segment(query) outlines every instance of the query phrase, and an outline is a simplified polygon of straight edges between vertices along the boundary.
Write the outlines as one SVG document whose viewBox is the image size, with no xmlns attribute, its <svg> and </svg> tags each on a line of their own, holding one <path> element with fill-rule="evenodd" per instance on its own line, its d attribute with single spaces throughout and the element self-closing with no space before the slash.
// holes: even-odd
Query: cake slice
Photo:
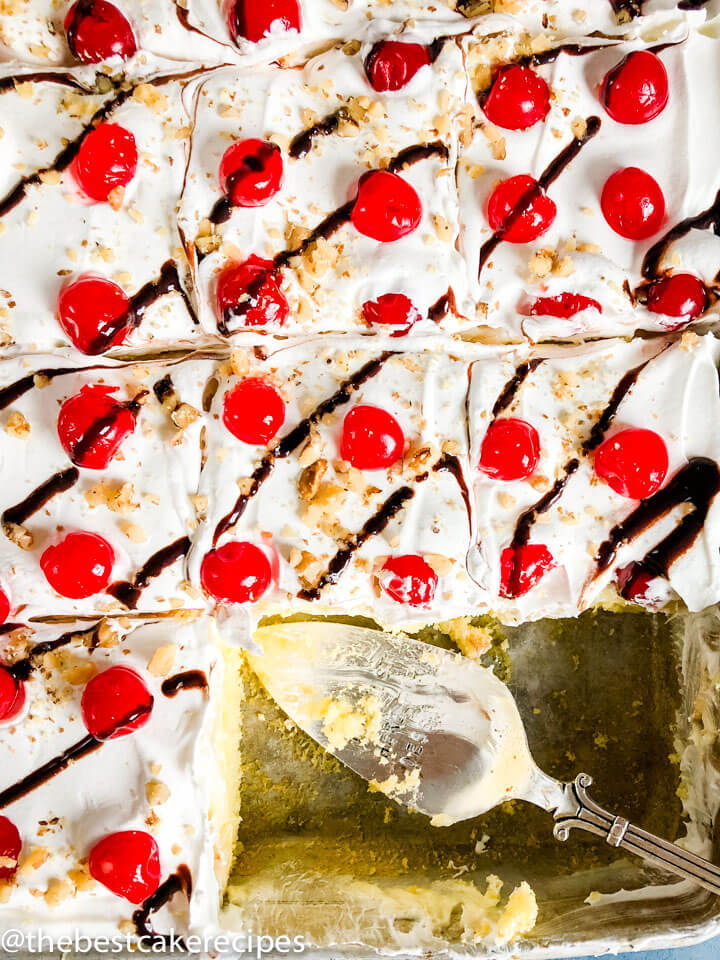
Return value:
<svg viewBox="0 0 720 960">
<path fill-rule="evenodd" d="M 53 939 L 80 932 L 86 937 L 144 938 L 147 945 L 173 936 L 175 946 L 190 933 L 204 934 L 215 926 L 237 827 L 237 714 L 231 710 L 238 678 L 236 654 L 223 647 L 210 620 L 161 618 L 156 620 L 91 621 L 48 624 L 4 624 L 2 637 L 0 753 L 3 769 L 0 785 L 0 916 L 3 929 L 18 928 L 27 937 L 36 930 Z"/>
<path fill-rule="evenodd" d="M 272 65 L 248 71 L 232 68 L 217 71 L 198 82 L 189 110 L 194 121 L 193 146 L 178 219 L 195 279 L 201 323 L 207 332 L 229 337 L 242 333 L 388 332 L 403 335 L 454 333 L 477 326 L 477 316 L 458 249 L 458 209 L 455 182 L 456 134 L 465 103 L 463 56 L 456 40 L 419 23 L 405 30 L 375 22 L 365 42 L 339 46 L 309 61 L 302 69 L 282 70 Z"/>
<path fill-rule="evenodd" d="M 477 538 L 470 556 L 470 573 L 488 593 L 492 610 L 502 621 L 517 622 L 557 616 L 573 616 L 597 603 L 617 602 L 619 597 L 654 610 L 679 600 L 692 612 L 716 603 L 720 595 L 720 550 L 718 517 L 720 482 L 718 343 L 712 336 L 698 337 L 689 331 L 679 338 L 606 342 L 494 363 L 480 361 L 473 365 L 469 407 Z"/>
<path fill-rule="evenodd" d="M 185 289 L 186 269 L 175 218 L 189 146 L 189 125 L 181 103 L 182 82 L 165 75 L 140 75 L 129 85 L 115 88 L 107 77 L 95 84 L 94 71 L 84 67 L 76 71 L 6 72 L 0 83 L 0 125 L 7 134 L 0 140 L 0 259 L 16 267 L 5 272 L 0 283 L 0 319 L 3 342 L 27 350 L 49 350 L 65 344 L 93 356 L 117 349 L 187 344 L 198 340 L 198 331 Z M 19 247 L 32 252 L 18 258 Z"/>
<path fill-rule="evenodd" d="M 193 539 L 190 578 L 219 603 L 255 604 L 250 613 L 255 619 L 268 612 L 302 610 L 369 614 L 384 622 L 433 622 L 474 608 L 478 592 L 466 572 L 465 555 L 470 544 L 470 503 L 467 482 L 467 444 L 465 424 L 468 361 L 448 355 L 349 348 L 330 342 L 319 352 L 312 344 L 281 348 L 259 360 L 254 352 L 237 350 L 216 372 L 217 388 L 208 419 L 205 462 L 199 489 L 208 513 Z"/>
<path fill-rule="evenodd" d="M 131 609 L 154 611 L 202 605 L 185 581 L 184 560 L 197 519 L 194 503 L 200 472 L 201 409 L 209 361 L 161 362 L 124 365 L 110 361 L 78 367 L 66 357 L 36 355 L 4 359 L 0 364 L 0 466 L 3 476 L 0 548 L 0 581 L 13 613 L 20 616 L 89 615 Z"/>
</svg>

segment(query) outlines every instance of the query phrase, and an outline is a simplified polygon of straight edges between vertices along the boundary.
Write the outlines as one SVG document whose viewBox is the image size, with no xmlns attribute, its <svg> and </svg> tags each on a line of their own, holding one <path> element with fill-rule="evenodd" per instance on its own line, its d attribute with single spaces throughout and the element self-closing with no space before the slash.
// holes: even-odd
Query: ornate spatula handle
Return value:
<svg viewBox="0 0 720 960">
<path fill-rule="evenodd" d="M 554 834 L 558 840 L 564 841 L 568 839 L 570 831 L 576 827 L 604 838 L 608 844 L 628 851 L 669 871 L 694 882 L 720 896 L 720 868 L 709 861 L 636 827 L 623 818 L 613 815 L 596 804 L 587 794 L 587 789 L 592 783 L 592 777 L 581 772 L 573 782 L 565 785 L 566 801 L 563 805 L 564 813 L 555 812 Z M 565 811 L 575 809 L 570 815 Z"/>
</svg>

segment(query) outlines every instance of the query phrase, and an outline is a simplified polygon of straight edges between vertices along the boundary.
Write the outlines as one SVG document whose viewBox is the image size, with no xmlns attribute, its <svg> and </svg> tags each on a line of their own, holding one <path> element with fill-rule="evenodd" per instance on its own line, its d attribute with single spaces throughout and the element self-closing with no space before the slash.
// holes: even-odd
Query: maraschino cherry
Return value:
<svg viewBox="0 0 720 960">
<path fill-rule="evenodd" d="M 283 180 L 283 162 L 281 150 L 275 143 L 259 139 L 252 138 L 235 142 L 226 150 L 220 163 L 219 174 L 220 182 L 223 192 L 234 206 L 252 208 L 266 205 L 280 190 Z"/>
<path fill-rule="evenodd" d="M 229 0 L 227 7 L 227 21 L 230 34 L 235 43 L 245 40 L 256 44 L 270 33 L 293 30 L 300 31 L 302 22 L 300 6 L 298 0 L 235 0 Z"/>
<path fill-rule="evenodd" d="M 390 335 L 396 337 L 405 335 L 415 323 L 421 320 L 421 315 L 411 300 L 402 294 L 384 294 L 376 300 L 364 302 L 362 307 L 364 320 L 369 325 L 389 326 L 394 328 Z"/>
<path fill-rule="evenodd" d="M 545 80 L 530 67 L 519 65 L 509 65 L 503 67 L 495 74 L 492 85 L 481 101 L 482 108 L 489 121 L 499 127 L 512 130 L 524 130 L 545 119 L 550 109 L 550 90 Z"/>
<path fill-rule="evenodd" d="M 609 177 L 603 188 L 601 196 L 601 206 L 604 217 L 611 228 L 622 237 L 637 241 L 647 239 L 658 231 L 665 217 L 665 201 L 661 188 L 651 175 L 638 167 L 628 167 L 618 170 Z"/>
<path fill-rule="evenodd" d="M 5 724 L 17 718 L 23 710 L 26 700 L 26 693 L 24 683 L 13 675 L 11 669 L 0 665 L 0 723 Z"/>
<path fill-rule="evenodd" d="M 505 481 L 512 481 L 526 479 L 536 470 L 540 454 L 540 443 L 537 431 L 529 422 L 516 418 L 498 418 L 491 423 L 482 442 L 479 465 L 481 471 L 494 479 Z"/>
<path fill-rule="evenodd" d="M 78 153 L 71 166 L 71 171 L 80 189 L 88 198 L 100 202 L 107 202 L 110 192 L 117 188 L 126 186 L 133 178 L 137 169 L 138 153 L 134 135 L 128 130 L 116 123 L 105 122 L 90 131 L 81 143 Z"/>
<path fill-rule="evenodd" d="M 88 867 L 91 876 L 110 891 L 134 904 L 139 904 L 151 896 L 158 888 L 161 878 L 161 870 L 158 845 L 151 835 L 143 831 L 130 830 L 117 832 L 106 836 L 94 845 L 90 851 Z"/>
<path fill-rule="evenodd" d="M 231 324 L 238 323 L 244 326 L 256 326 L 267 325 L 282 326 L 289 314 L 289 306 L 286 298 L 280 288 L 279 278 L 272 261 L 259 258 L 254 255 L 244 262 L 229 266 L 218 277 L 216 297 L 218 313 L 226 330 L 230 332 Z"/>
<path fill-rule="evenodd" d="M 623 124 L 643 124 L 657 117 L 665 109 L 669 98 L 667 73 L 661 59 L 649 50 L 638 50 L 630 53 L 606 75 L 602 88 L 602 100 L 606 110 L 612 119 Z"/>
<path fill-rule="evenodd" d="M 134 55 L 137 49 L 136 41 L 131 25 L 119 9 L 107 0 L 79 0 L 69 8 L 64 21 L 64 27 L 70 49 L 74 56 L 85 63 L 96 63 L 114 56 L 126 59 Z"/>
<path fill-rule="evenodd" d="M 77 466 L 89 469 L 101 470 L 107 468 L 123 441 L 134 431 L 136 424 L 136 411 L 131 403 L 120 402 L 112 396 L 117 391 L 116 387 L 103 384 L 84 385 L 80 392 L 64 402 L 58 415 L 58 433 L 61 444 L 73 463 Z"/>
<path fill-rule="evenodd" d="M 437 588 L 438 576 L 431 566 L 419 555 L 403 555 L 389 558 L 382 567 L 378 580 L 383 590 L 396 602 L 412 606 L 427 606 L 432 602 Z"/>
<path fill-rule="evenodd" d="M 62 329 L 78 350 L 87 355 L 97 355 L 113 347 L 122 344 L 134 326 L 134 312 L 129 299 L 121 288 L 109 279 L 91 274 L 84 274 L 62 289 L 58 301 L 58 321 Z"/>
<path fill-rule="evenodd" d="M 361 177 L 358 187 L 358 194 L 352 209 L 351 220 L 355 227 L 361 234 L 383 243 L 394 242 L 408 235 L 417 229 L 422 217 L 422 204 L 414 188 L 401 177 L 388 171 L 369 171 Z"/>
<path fill-rule="evenodd" d="M 115 558 L 114 552 L 110 544 L 101 536 L 88 532 L 70 532 L 59 542 L 46 548 L 40 559 L 41 568 L 50 586 L 61 596 L 74 599 L 86 598 L 104 590 L 109 583 Z"/>
<path fill-rule="evenodd" d="M 285 419 L 285 404 L 283 398 L 272 384 L 260 377 L 249 377 L 237 384 L 225 395 L 223 405 L 223 424 L 238 439 L 247 444 L 267 444 L 277 433 Z"/>
<path fill-rule="evenodd" d="M 365 71 L 371 87 L 378 92 L 397 91 L 406 86 L 422 67 L 431 64 L 431 58 L 427 47 L 417 43 L 409 43 L 390 40 L 385 40 L 375 43 L 365 61 Z"/>
<path fill-rule="evenodd" d="M 340 449 L 341 457 L 355 467 L 362 470 L 370 470 L 388 468 L 403 455 L 405 440 L 402 429 L 396 419 L 385 410 L 376 406 L 363 404 L 353 407 L 344 418 Z"/>
<path fill-rule="evenodd" d="M 617 493 L 625 497 L 638 500 L 652 495 L 662 486 L 668 471 L 668 457 L 667 448 L 662 437 L 654 431 L 637 428 L 630 428 L 621 431 L 606 439 L 595 451 L 595 472 Z"/>
<path fill-rule="evenodd" d="M 533 316 L 551 316 L 564 319 L 568 319 L 582 311 L 590 309 L 602 313 L 602 306 L 597 300 L 580 294 L 565 292 L 555 296 L 540 297 L 534 300 L 530 306 L 529 313 Z"/>
<path fill-rule="evenodd" d="M 517 175 L 503 181 L 497 185 L 490 196 L 488 203 L 488 219 L 491 227 L 503 240 L 512 243 L 527 243 L 533 241 L 545 233 L 553 223 L 557 210 L 555 203 L 541 188 L 535 179 L 527 175 Z"/>
<path fill-rule="evenodd" d="M 239 541 L 231 541 L 206 554 L 201 565 L 201 582 L 205 592 L 217 600 L 230 603 L 242 603 L 255 602 L 268 590 L 272 577 L 270 561 L 264 551 L 252 543 Z"/>
<path fill-rule="evenodd" d="M 5 623 L 9 616 L 11 607 L 10 600 L 5 590 L 0 587 L 0 625 Z"/>
<path fill-rule="evenodd" d="M 94 676 L 87 684 L 82 695 L 81 708 L 84 722 L 90 734 L 98 740 L 108 740 L 129 735 L 144 726 L 149 720 L 153 707 L 154 699 L 141 676 L 128 666 L 115 665 Z"/>
<path fill-rule="evenodd" d="M 647 290 L 647 308 L 652 312 L 676 319 L 676 324 L 667 325 L 669 329 L 674 329 L 696 319 L 707 309 L 708 303 L 707 289 L 702 281 L 691 273 L 674 273 L 650 284 Z"/>
<path fill-rule="evenodd" d="M 501 573 L 500 596 L 508 598 L 517 598 L 529 592 L 555 564 L 554 558 L 545 545 L 533 543 L 529 543 L 516 548 L 508 547 L 503 550 L 500 557 Z"/>
<path fill-rule="evenodd" d="M 0 857 L 11 862 L 0 866 L 0 881 L 12 878 L 17 870 L 17 863 L 22 847 L 22 841 L 18 830 L 14 823 L 5 816 L 0 816 Z"/>
</svg>

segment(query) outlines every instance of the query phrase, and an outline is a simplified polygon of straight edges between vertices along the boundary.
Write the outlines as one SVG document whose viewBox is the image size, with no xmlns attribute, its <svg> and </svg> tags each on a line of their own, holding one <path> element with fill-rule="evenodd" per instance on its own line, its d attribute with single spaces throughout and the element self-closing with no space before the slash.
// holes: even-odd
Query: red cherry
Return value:
<svg viewBox="0 0 720 960">
<path fill-rule="evenodd" d="M 434 570 L 422 557 L 415 555 L 405 555 L 389 558 L 383 566 L 380 574 L 379 581 L 384 591 L 396 602 L 414 606 L 427 606 L 433 601 L 438 582 L 438 577 Z"/>
<path fill-rule="evenodd" d="M 488 428 L 482 443 L 479 466 L 480 470 L 494 479 L 509 481 L 526 479 L 533 473 L 537 466 L 540 454 L 540 443 L 537 431 L 531 424 L 523 420 L 514 418 L 500 418 L 493 421 Z"/>
<path fill-rule="evenodd" d="M 402 294 L 384 294 L 374 301 L 366 301 L 362 306 L 364 321 L 370 325 L 388 325 L 396 328 L 390 335 L 394 337 L 401 336 L 407 333 L 413 324 L 421 320 L 421 315 L 410 299 Z"/>
<path fill-rule="evenodd" d="M 602 314 L 602 306 L 598 301 L 580 294 L 565 292 L 559 295 L 537 298 L 530 307 L 529 314 L 535 316 L 552 316 L 567 319 L 586 309 L 593 309 Z"/>
<path fill-rule="evenodd" d="M 217 600 L 232 603 L 245 603 L 257 601 L 268 589 L 272 576 L 270 563 L 264 551 L 250 542 L 230 541 L 219 548 L 211 551 L 204 556 L 201 567 L 201 582 L 205 591 Z"/>
<path fill-rule="evenodd" d="M 227 429 L 238 439 L 249 444 L 265 444 L 277 434 L 285 419 L 285 404 L 283 399 L 275 388 L 267 381 L 259 377 L 252 377 L 242 381 L 225 395 L 223 407 L 223 422 Z"/>
<path fill-rule="evenodd" d="M 617 570 L 616 581 L 618 591 L 622 597 L 631 602 L 645 605 L 649 602 L 648 592 L 650 584 L 657 577 L 645 569 L 640 563 L 632 562 Z"/>
<path fill-rule="evenodd" d="M 25 704 L 26 698 L 25 685 L 14 676 L 10 669 L 0 666 L 0 722 L 6 723 L 16 718 L 21 712 Z"/>
<path fill-rule="evenodd" d="M 271 32 L 301 30 L 302 17 L 298 0 L 236 0 L 230 0 L 227 19 L 229 32 L 235 43 L 244 40 L 257 43 Z"/>
<path fill-rule="evenodd" d="M 412 233 L 419 225 L 422 215 L 422 204 L 414 188 L 401 177 L 388 171 L 370 171 L 360 178 L 357 198 L 352 209 L 351 218 L 354 225 L 361 234 L 383 243 L 394 242 Z"/>
<path fill-rule="evenodd" d="M 555 202 L 543 192 L 537 181 L 528 175 L 517 175 L 501 182 L 495 187 L 488 201 L 488 220 L 493 230 L 505 241 L 512 243 L 527 243 L 533 241 L 546 232 L 553 223 L 557 212 Z"/>
<path fill-rule="evenodd" d="M 106 836 L 92 847 L 89 857 L 89 871 L 92 877 L 112 892 L 134 904 L 140 904 L 154 893 L 160 884 L 161 870 L 158 845 L 151 835 L 143 831 L 119 831 Z"/>
<path fill-rule="evenodd" d="M 4 590 L 0 587 L 0 624 L 4 624 L 7 620 L 10 613 L 11 605 L 8 597 Z"/>
<path fill-rule="evenodd" d="M 82 695 L 81 708 L 84 721 L 89 733 L 98 740 L 110 740 L 131 734 L 145 725 L 149 720 L 154 702 L 154 698 L 140 675 L 128 666 L 112 666 L 93 677 L 87 684 Z"/>
<path fill-rule="evenodd" d="M 72 164 L 72 173 L 81 191 L 88 197 L 97 201 L 107 201 L 109 193 L 115 188 L 124 186 L 132 180 L 137 169 L 138 155 L 134 134 L 117 124 L 105 122 L 99 125 L 85 137 Z"/>
<path fill-rule="evenodd" d="M 78 11 L 79 3 L 74 3 L 68 10 L 64 22 L 69 47 L 74 56 L 85 63 L 96 63 L 114 56 L 119 56 L 123 59 L 127 59 L 136 53 L 137 47 L 136 41 L 131 25 L 122 13 L 111 3 L 106 0 L 93 0 L 89 4 L 85 1 L 82 6 L 87 9 Z M 75 23 L 76 11 L 79 15 Z"/>
<path fill-rule="evenodd" d="M 489 121 L 501 128 L 513 130 L 524 130 L 545 119 L 550 109 L 550 90 L 545 80 L 528 66 L 509 65 L 502 68 L 496 73 L 491 87 L 482 100 L 482 108 Z"/>
<path fill-rule="evenodd" d="M 662 437 L 653 431 L 645 429 L 629 428 L 613 435 L 604 441 L 597 449 L 595 455 L 595 471 L 614 491 L 622 496 L 637 500 L 650 496 L 662 486 L 668 470 L 668 457 L 666 445 Z"/>
<path fill-rule="evenodd" d="M 402 429 L 396 419 L 383 409 L 370 405 L 359 405 L 352 408 L 344 419 L 341 443 L 341 457 L 359 469 L 380 469 L 389 467 L 403 455 L 405 439 Z"/>
<path fill-rule="evenodd" d="M 108 542 L 99 535 L 87 532 L 72 532 L 58 543 L 45 549 L 40 560 L 40 565 L 49 584 L 60 595 L 68 598 L 79 599 L 91 596 L 105 589 L 109 582 L 115 558 L 114 551 Z"/>
<path fill-rule="evenodd" d="M 529 543 L 518 548 L 508 547 L 503 550 L 500 557 L 501 571 L 501 579 L 500 596 L 508 598 L 516 598 L 525 594 L 536 585 L 549 569 L 555 565 L 554 559 L 545 545 Z"/>
<path fill-rule="evenodd" d="M 224 153 L 219 170 L 219 176 L 222 190 L 230 199 L 233 205 L 240 207 L 258 207 L 267 204 L 280 190 L 283 180 L 283 162 L 281 150 L 276 144 L 258 139 L 248 139 L 233 143 Z"/>
<path fill-rule="evenodd" d="M 84 385 L 80 392 L 64 402 L 58 416 L 58 433 L 61 444 L 73 463 L 82 468 L 101 470 L 108 466 L 126 437 L 133 433 L 136 425 L 136 417 L 131 404 L 119 402 L 111 396 L 118 388 L 102 384 Z"/>
<path fill-rule="evenodd" d="M 708 297 L 705 285 L 698 277 L 688 273 L 676 273 L 651 283 L 647 291 L 647 307 L 651 312 L 677 318 L 681 323 L 669 325 L 668 329 L 676 329 L 684 324 L 694 320 L 706 310 L 708 305 Z"/>
<path fill-rule="evenodd" d="M 0 816 L 0 858 L 6 858 L 11 861 L 15 861 L 15 865 L 6 865 L 0 866 L 0 880 L 10 879 L 15 873 L 17 868 L 17 863 L 22 847 L 22 841 L 18 830 L 14 823 L 4 816 Z"/>
<path fill-rule="evenodd" d="M 665 201 L 661 188 L 651 175 L 636 167 L 627 167 L 618 170 L 609 177 L 603 188 L 601 196 L 601 208 L 607 222 L 614 231 L 624 238 L 637 241 L 647 239 L 659 230 L 665 215 Z"/>
<path fill-rule="evenodd" d="M 218 313 L 227 332 L 231 332 L 230 325 L 236 321 L 245 326 L 274 325 L 279 326 L 283 324 L 289 315 L 289 305 L 280 288 L 278 275 L 272 261 L 259 258 L 253 255 L 247 261 L 227 267 L 220 275 L 217 282 L 217 303 Z"/>
<path fill-rule="evenodd" d="M 365 62 L 365 70 L 369 83 L 377 92 L 396 91 L 407 85 L 421 68 L 431 63 L 431 58 L 427 47 L 417 43 L 410 43 L 388 40 L 384 40 L 374 44 Z"/>
<path fill-rule="evenodd" d="M 623 124 L 643 124 L 657 117 L 664 109 L 668 102 L 668 77 L 664 66 L 658 55 L 646 50 L 639 50 L 630 53 L 617 65 L 608 72 L 603 82 L 602 93 L 602 100 L 606 110 L 612 119 Z"/>
<path fill-rule="evenodd" d="M 63 288 L 58 299 L 58 320 L 62 329 L 78 350 L 87 355 L 96 355 L 122 343 L 134 326 L 134 316 L 129 299 L 120 287 L 108 279 L 90 274 L 85 274 Z"/>
</svg>

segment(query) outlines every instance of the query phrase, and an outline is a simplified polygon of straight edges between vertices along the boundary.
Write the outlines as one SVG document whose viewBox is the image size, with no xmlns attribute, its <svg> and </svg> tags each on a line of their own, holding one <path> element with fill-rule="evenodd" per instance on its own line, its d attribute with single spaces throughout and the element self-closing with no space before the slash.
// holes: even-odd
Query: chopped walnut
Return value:
<svg viewBox="0 0 720 960">
<path fill-rule="evenodd" d="M 170 790 L 164 782 L 155 780 L 151 780 L 146 783 L 146 796 L 149 803 L 154 806 L 163 804 L 170 798 Z"/>
<path fill-rule="evenodd" d="M 301 499 L 306 502 L 312 501 L 318 493 L 321 481 L 327 470 L 328 464 L 326 460 L 322 459 L 318 459 L 308 466 L 304 468 L 299 478 L 298 484 L 298 488 Z"/>
<path fill-rule="evenodd" d="M 33 534 L 25 527 L 18 524 L 7 522 L 3 524 L 3 531 L 6 537 L 17 546 L 24 550 L 29 550 L 33 547 L 34 539 Z"/>
<path fill-rule="evenodd" d="M 51 909 L 56 907 L 74 895 L 74 888 L 72 883 L 66 878 L 51 878 L 48 882 L 47 890 L 44 895 L 44 899 L 46 903 Z"/>
<path fill-rule="evenodd" d="M 30 423 L 22 413 L 18 411 L 13 411 L 9 416 L 5 425 L 5 430 L 9 435 L 18 439 L 25 439 L 30 436 L 31 430 Z"/>
<path fill-rule="evenodd" d="M 50 852 L 49 848 L 42 846 L 34 846 L 22 859 L 17 872 L 22 875 L 26 875 L 40 868 L 50 857 Z"/>
<path fill-rule="evenodd" d="M 77 891 L 87 891 L 93 889 L 96 885 L 95 879 L 90 875 L 88 866 L 82 863 L 79 867 L 68 870 L 68 877 L 70 881 L 74 886 Z"/>
<path fill-rule="evenodd" d="M 200 417 L 200 412 L 188 403 L 182 403 L 171 413 L 171 418 L 177 427 L 183 430 L 187 428 Z"/>
<path fill-rule="evenodd" d="M 169 674 L 174 664 L 178 649 L 175 644 L 168 644 L 160 647 L 155 651 L 147 665 L 147 669 L 150 674 L 157 677 L 163 677 Z"/>
<path fill-rule="evenodd" d="M 133 523 L 121 523 L 121 529 L 124 535 L 133 543 L 139 544 L 147 542 L 148 536 L 145 530 L 141 525 Z"/>
</svg>

